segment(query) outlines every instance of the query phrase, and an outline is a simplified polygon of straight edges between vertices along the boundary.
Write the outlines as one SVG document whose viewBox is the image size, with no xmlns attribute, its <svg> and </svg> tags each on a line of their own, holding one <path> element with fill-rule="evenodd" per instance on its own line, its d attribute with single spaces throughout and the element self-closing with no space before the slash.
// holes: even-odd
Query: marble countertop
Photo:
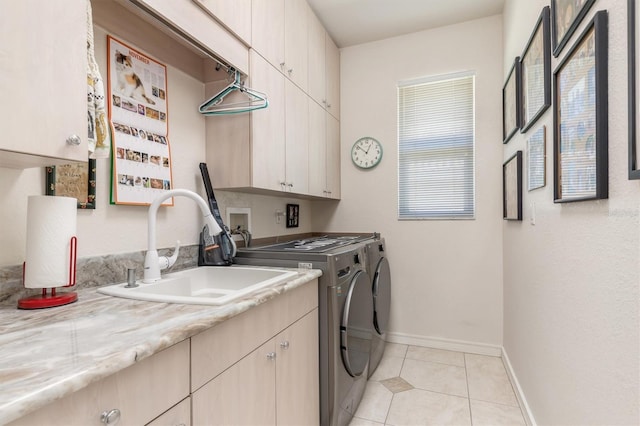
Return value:
<svg viewBox="0 0 640 426">
<path fill-rule="evenodd" d="M 296 288 L 321 275 L 321 270 L 296 270 L 299 274 L 288 281 L 256 292 L 238 301 L 220 306 L 173 304 L 139 301 L 98 294 L 96 288 L 77 291 L 79 300 L 71 305 L 41 310 L 19 310 L 14 306 L 0 306 L 0 424 L 7 423 L 137 362 L 289 290 Z"/>
</svg>

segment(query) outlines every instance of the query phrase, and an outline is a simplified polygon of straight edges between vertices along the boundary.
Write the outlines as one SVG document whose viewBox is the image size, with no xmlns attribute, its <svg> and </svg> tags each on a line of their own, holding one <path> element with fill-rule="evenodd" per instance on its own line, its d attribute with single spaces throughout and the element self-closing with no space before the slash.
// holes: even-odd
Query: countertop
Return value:
<svg viewBox="0 0 640 426">
<path fill-rule="evenodd" d="M 238 301 L 220 306 L 188 305 L 138 301 L 99 294 L 96 288 L 78 290 L 78 302 L 65 306 L 40 310 L 19 310 L 14 306 L 0 306 L 0 424 L 7 423 L 120 370 L 285 292 L 298 287 L 321 275 L 321 271 L 292 269 L 299 273 L 290 280 L 253 293 Z"/>
</svg>

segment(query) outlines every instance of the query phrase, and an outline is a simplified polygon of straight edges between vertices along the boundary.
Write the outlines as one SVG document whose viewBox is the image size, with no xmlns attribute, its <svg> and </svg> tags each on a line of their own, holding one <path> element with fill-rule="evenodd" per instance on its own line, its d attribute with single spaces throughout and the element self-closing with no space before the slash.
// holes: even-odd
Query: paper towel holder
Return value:
<svg viewBox="0 0 640 426">
<path fill-rule="evenodd" d="M 29 296 L 18 300 L 18 309 L 36 309 L 47 308 L 65 305 L 77 301 L 77 293 L 73 292 L 67 292 L 60 294 L 56 294 L 56 287 L 52 287 L 50 293 L 47 288 L 42 288 L 42 293 L 39 295 Z M 70 240 L 69 273 L 69 283 L 59 287 L 73 287 L 76 283 L 77 240 L 77 236 L 72 236 Z M 24 287 L 26 262 L 23 262 L 22 281 Z"/>
</svg>

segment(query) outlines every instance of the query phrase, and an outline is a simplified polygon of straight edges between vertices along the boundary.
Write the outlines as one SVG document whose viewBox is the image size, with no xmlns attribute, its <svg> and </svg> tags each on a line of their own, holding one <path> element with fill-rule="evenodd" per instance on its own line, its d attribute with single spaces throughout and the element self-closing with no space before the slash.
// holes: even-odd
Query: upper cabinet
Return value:
<svg viewBox="0 0 640 426">
<path fill-rule="evenodd" d="M 268 94 L 269 108 L 257 110 L 249 114 L 212 116 L 207 118 L 207 161 L 212 171 L 212 179 L 217 189 L 251 189 L 284 192 L 308 195 L 309 138 L 308 97 L 302 90 L 286 78 L 274 67 L 255 51 L 251 50 L 250 56 L 251 68 L 250 87 Z M 210 83 L 207 88 L 212 94 L 218 89 L 218 85 Z"/>
<path fill-rule="evenodd" d="M 340 55 L 337 47 L 316 16 L 309 8 L 308 19 L 308 74 L 309 76 L 308 93 L 310 97 L 320 104 L 332 115 L 338 120 L 340 117 Z"/>
<path fill-rule="evenodd" d="M 161 22 L 167 24 L 169 28 L 188 42 L 217 58 L 221 58 L 223 61 L 244 73 L 248 73 L 248 47 L 239 39 L 232 34 L 221 24 L 216 20 L 211 18 L 210 14 L 204 11 L 218 10 L 222 13 L 222 8 L 215 9 L 216 2 L 185 0 L 116 0 L 122 3 L 135 5 L 139 9 L 145 12 Z M 240 6 L 245 3 L 243 1 L 239 1 Z"/>
<path fill-rule="evenodd" d="M 217 19 L 227 28 L 249 46 L 251 43 L 251 0 L 192 0 L 197 4 Z"/>
<path fill-rule="evenodd" d="M 339 120 L 340 118 L 340 54 L 339 50 L 329 35 L 326 33 L 325 44 L 325 50 L 326 64 L 325 68 L 326 88 L 326 100 L 325 107 L 329 113 Z"/>
<path fill-rule="evenodd" d="M 53 2 L 44 2 L 37 0 L 23 0 L 4 3 L 0 15 L 0 36 L 3 41 L 0 45 L 0 111 L 0 166 L 20 168 L 43 166 L 68 162 L 88 161 L 87 136 L 87 114 L 86 51 L 87 41 L 85 0 L 64 0 Z"/>
<path fill-rule="evenodd" d="M 258 52 L 268 61 L 306 93 L 308 85 L 308 58 L 307 47 L 309 6 L 305 0 L 252 0 L 252 48 Z"/>
</svg>

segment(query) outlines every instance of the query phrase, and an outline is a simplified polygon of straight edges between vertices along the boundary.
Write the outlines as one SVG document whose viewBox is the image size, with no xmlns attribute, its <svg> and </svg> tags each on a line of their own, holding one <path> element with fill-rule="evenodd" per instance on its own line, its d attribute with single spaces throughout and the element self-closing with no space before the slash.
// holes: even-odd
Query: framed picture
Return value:
<svg viewBox="0 0 640 426">
<path fill-rule="evenodd" d="M 640 11 L 636 4 L 636 0 L 628 0 L 628 99 L 629 121 L 629 148 L 628 175 L 629 179 L 640 179 L 640 148 L 638 145 L 638 128 L 640 121 L 638 117 L 639 109 L 637 103 L 640 99 L 638 91 L 640 85 L 637 84 L 637 74 L 640 69 L 640 55 L 637 51 L 639 37 L 638 32 L 640 19 L 638 15 Z"/>
<path fill-rule="evenodd" d="M 96 159 L 89 159 L 87 163 L 77 163 L 46 167 L 46 195 L 74 197 L 78 200 L 77 208 L 84 209 L 96 209 Z"/>
<path fill-rule="evenodd" d="M 286 204 L 286 228 L 291 228 L 299 226 L 299 204 Z"/>
<path fill-rule="evenodd" d="M 550 25 L 550 10 L 548 6 L 543 8 L 521 58 L 521 133 L 526 132 L 551 105 L 551 84 L 550 80 L 551 70 Z"/>
<path fill-rule="evenodd" d="M 518 151 L 503 164 L 503 219 L 508 220 L 522 220 L 522 151 Z"/>
<path fill-rule="evenodd" d="M 592 5 L 594 4 L 595 0 L 551 0 L 551 12 L 553 40 L 553 53 L 556 58 L 560 53 Z"/>
<path fill-rule="evenodd" d="M 503 143 L 507 143 L 520 127 L 520 79 L 520 58 L 516 57 L 510 70 L 506 81 L 503 87 L 502 95 L 503 101 Z"/>
<path fill-rule="evenodd" d="M 535 131 L 527 141 L 527 173 L 528 191 L 540 188 L 546 186 L 546 127 L 544 126 Z"/>
<path fill-rule="evenodd" d="M 573 47 L 565 57 L 554 73 L 554 202 L 568 202 L 608 198 L 608 192 L 608 59 L 607 44 L 608 20 L 606 11 L 600 11 L 594 17 Z"/>
</svg>

